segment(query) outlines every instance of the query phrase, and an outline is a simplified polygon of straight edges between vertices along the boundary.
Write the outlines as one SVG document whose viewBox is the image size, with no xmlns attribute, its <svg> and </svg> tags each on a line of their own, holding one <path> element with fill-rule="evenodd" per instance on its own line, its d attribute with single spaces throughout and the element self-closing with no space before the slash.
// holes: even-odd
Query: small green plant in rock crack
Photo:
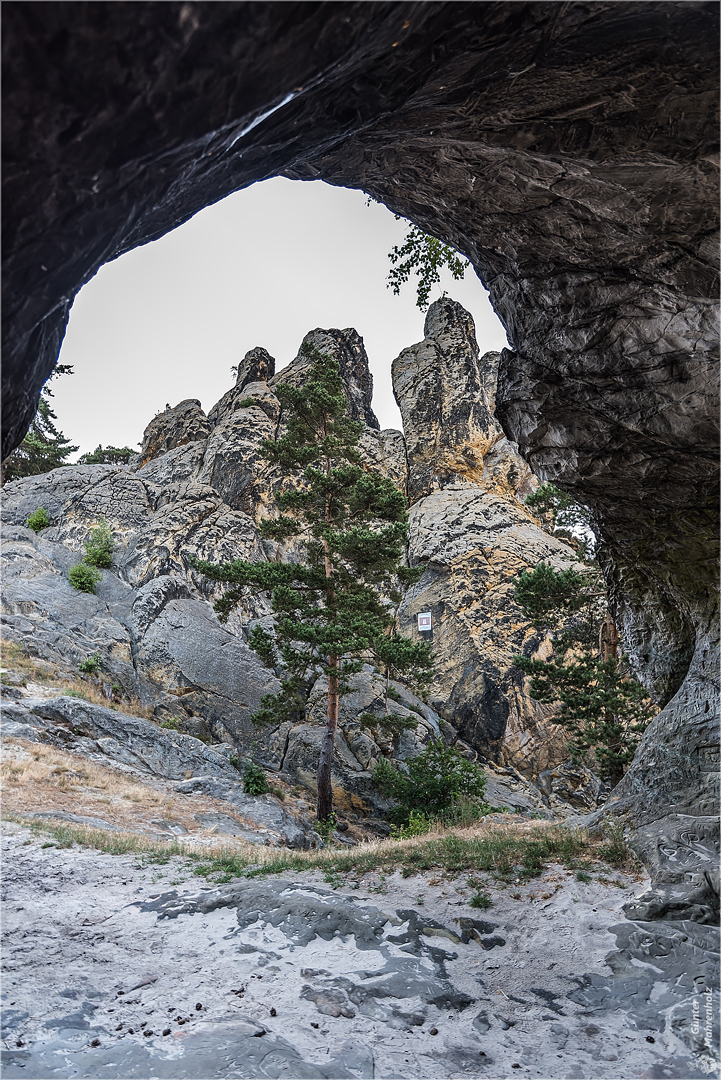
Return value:
<svg viewBox="0 0 721 1080">
<path fill-rule="evenodd" d="M 39 507 L 29 515 L 26 521 L 26 527 L 37 533 L 51 525 L 51 521 L 46 511 L 43 507 Z"/>
<path fill-rule="evenodd" d="M 586 870 L 580 869 L 576 871 L 575 876 L 576 880 L 582 883 L 588 883 L 592 881 L 592 877 Z"/>
<path fill-rule="evenodd" d="M 93 567 L 81 562 L 70 569 L 68 576 L 71 585 L 78 591 L 94 594 L 96 586 L 102 579 L 102 574 Z"/>
<path fill-rule="evenodd" d="M 267 793 L 269 789 L 267 780 L 264 770 L 251 758 L 246 758 L 242 764 L 240 769 L 242 780 L 243 790 L 245 794 L 256 796 Z"/>
<path fill-rule="evenodd" d="M 182 718 L 175 716 L 170 717 L 161 721 L 159 726 L 163 729 L 178 731 L 182 731 Z M 231 759 L 231 763 L 234 764 L 236 759 Z"/>
<path fill-rule="evenodd" d="M 85 674 L 95 674 L 101 669 L 102 665 L 101 659 L 98 653 L 94 653 L 81 661 L 78 665 L 78 669 Z"/>
<path fill-rule="evenodd" d="M 114 547 L 114 541 L 109 526 L 105 520 L 101 519 L 97 527 L 93 529 L 84 544 L 85 551 L 84 562 L 90 566 L 106 569 L 111 566 Z"/>
</svg>

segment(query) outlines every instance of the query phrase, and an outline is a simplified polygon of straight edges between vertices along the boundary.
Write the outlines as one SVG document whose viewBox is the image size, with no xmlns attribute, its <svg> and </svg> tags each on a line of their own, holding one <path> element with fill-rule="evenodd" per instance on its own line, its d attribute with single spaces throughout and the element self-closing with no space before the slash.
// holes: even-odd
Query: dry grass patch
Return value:
<svg viewBox="0 0 721 1080">
<path fill-rule="evenodd" d="M 102 690 L 102 680 L 89 676 L 70 674 L 55 664 L 28 655 L 19 643 L 11 641 L 1 640 L 0 645 L 2 667 L 24 674 L 28 684 L 36 683 L 41 690 L 55 689 L 70 696 L 76 696 L 91 703 L 154 721 L 153 706 L 143 705 L 135 696 L 125 696 L 116 700 L 109 700 Z"/>
<path fill-rule="evenodd" d="M 194 815 L 204 813 L 222 813 L 249 830 L 255 827 L 224 801 L 203 795 L 183 795 L 172 790 L 176 781 L 155 777 L 136 777 L 120 767 L 98 763 L 83 755 L 14 737 L 4 740 L 2 763 L 0 773 L 3 783 L 3 810 L 5 815 L 29 823 L 23 815 L 41 812 L 62 811 L 80 816 L 100 818 L 131 833 L 135 831 L 157 833 L 159 820 L 169 820 L 183 826 L 188 831 L 178 842 L 183 845 L 218 846 L 221 838 L 211 839 L 214 830 L 198 823 Z M 222 840 L 223 850 L 254 849 L 254 845 L 229 837 Z"/>
<path fill-rule="evenodd" d="M 194 872 L 217 884 L 241 877 L 255 877 L 270 874 L 321 871 L 327 883 L 335 888 L 354 883 L 367 875 L 377 877 L 381 885 L 386 875 L 399 869 L 405 878 L 431 869 L 449 882 L 470 871 L 487 875 L 484 882 L 473 879 L 474 888 L 482 884 L 504 888 L 507 883 L 541 877 L 552 864 L 562 865 L 572 873 L 580 865 L 593 867 L 594 872 L 609 870 L 600 853 L 603 845 L 589 839 L 585 832 L 537 822 L 484 824 L 466 829 L 452 829 L 406 840 L 375 840 L 351 850 L 328 847 L 320 851 L 303 852 L 257 846 L 242 842 L 210 844 L 201 851 L 189 850 L 181 841 L 153 842 L 142 837 L 105 832 L 80 826 L 54 825 L 45 821 L 29 823 L 34 831 L 52 835 L 61 847 L 77 843 L 111 853 L 135 852 L 149 862 L 166 862 L 173 856 L 182 855 L 194 865 Z M 442 884 L 438 875 L 427 884 Z M 599 876 L 599 882 L 621 884 Z"/>
</svg>

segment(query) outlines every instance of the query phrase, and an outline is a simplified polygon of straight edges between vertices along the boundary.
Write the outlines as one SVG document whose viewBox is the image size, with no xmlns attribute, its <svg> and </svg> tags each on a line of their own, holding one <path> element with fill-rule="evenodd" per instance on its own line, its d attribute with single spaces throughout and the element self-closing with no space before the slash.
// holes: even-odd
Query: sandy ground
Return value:
<svg viewBox="0 0 721 1080">
<path fill-rule="evenodd" d="M 150 1078 L 283 1077 L 366 1078 L 534 1077 L 563 1078 L 693 1078 L 709 1075 L 676 1036 L 654 1021 L 652 999 L 635 1009 L 633 979 L 613 977 L 621 905 L 646 882 L 625 874 L 613 874 L 617 884 L 582 883 L 556 865 L 530 886 L 494 891 L 495 905 L 485 912 L 469 908 L 465 877 L 378 875 L 327 883 L 319 871 L 207 886 L 180 857 L 163 866 L 145 865 L 139 856 L 114 856 L 83 848 L 57 849 L 17 824 L 5 823 L 3 843 L 4 1007 L 4 1077 Z M 591 1002 L 584 989 L 593 983 L 604 991 Z"/>
</svg>

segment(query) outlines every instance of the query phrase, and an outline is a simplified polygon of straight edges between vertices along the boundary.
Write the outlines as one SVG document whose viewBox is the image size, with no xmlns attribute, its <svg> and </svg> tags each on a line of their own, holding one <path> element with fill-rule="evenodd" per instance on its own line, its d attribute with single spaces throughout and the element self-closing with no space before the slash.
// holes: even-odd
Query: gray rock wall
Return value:
<svg viewBox="0 0 721 1080">
<path fill-rule="evenodd" d="M 408 488 L 411 497 L 409 563 L 427 567 L 420 583 L 409 591 L 399 614 L 402 631 L 418 636 L 417 615 L 424 610 L 432 614 L 437 673 L 430 698 L 434 707 L 483 756 L 509 764 L 532 776 L 567 759 L 564 731 L 549 720 L 550 709 L 537 705 L 526 692 L 524 679 L 513 665 L 513 655 L 536 652 L 544 640 L 523 619 L 513 599 L 513 579 L 523 570 L 533 568 L 542 559 L 560 568 L 572 564 L 576 554 L 565 544 L 543 530 L 523 504 L 523 495 L 538 483 L 494 417 L 496 353 L 480 356 L 472 318 L 458 303 L 444 298 L 431 305 L 426 320 L 424 341 L 403 351 L 393 364 L 393 387 L 404 421 L 408 466 Z"/>
<path fill-rule="evenodd" d="M 276 512 L 274 494 L 288 480 L 262 458 L 260 443 L 282 431 L 283 419 L 274 388 L 283 381 L 302 386 L 310 365 L 302 353 L 278 375 L 266 350 L 255 348 L 240 363 L 237 382 L 205 416 L 194 399 L 183 402 L 150 420 L 138 462 L 128 467 L 67 467 L 5 488 L 6 554 L 5 617 L 7 634 L 75 670 L 84 657 L 98 651 L 106 677 L 154 707 L 159 718 L 180 717 L 191 731 L 247 749 L 253 740 L 265 765 L 301 776 L 312 787 L 324 709 L 311 708 L 308 724 L 259 735 L 248 720 L 263 694 L 278 687 L 274 674 L 264 669 L 244 641 L 250 627 L 270 614 L 269 598 L 250 591 L 225 628 L 219 625 L 209 604 L 224 588 L 193 571 L 190 558 L 262 560 L 293 557 L 292 549 L 259 540 L 257 521 Z M 412 494 L 410 560 L 428 564 L 428 571 L 401 611 L 401 627 L 411 629 L 417 609 L 434 611 L 439 672 L 430 709 L 411 695 L 413 708 L 426 711 L 430 725 L 395 740 L 381 730 L 360 730 L 355 717 L 362 710 L 410 713 L 392 700 L 381 706 L 381 680 L 367 675 L 343 704 L 335 767 L 337 784 L 372 807 L 380 805 L 370 777 L 380 755 L 407 757 L 439 732 L 439 716 L 454 726 L 472 754 L 503 761 L 531 775 L 566 759 L 565 738 L 527 694 L 510 667 L 515 651 L 540 645 L 512 604 L 511 576 L 543 557 L 564 565 L 573 553 L 541 529 L 513 493 L 535 482 L 491 415 L 497 354 L 479 357 L 472 320 L 461 306 L 445 299 L 431 306 L 426 341 L 405 351 L 395 364 L 396 390 L 408 432 L 380 431 L 371 404 L 372 381 L 362 340 L 354 330 L 314 330 L 305 339 L 338 358 L 351 414 L 366 422 L 360 446 L 369 465 Z M 117 538 L 114 559 L 94 596 L 73 591 L 66 571 L 81 558 L 85 537 L 102 516 Z M 43 504 L 54 524 L 37 536 L 23 527 L 27 514 Z"/>
</svg>

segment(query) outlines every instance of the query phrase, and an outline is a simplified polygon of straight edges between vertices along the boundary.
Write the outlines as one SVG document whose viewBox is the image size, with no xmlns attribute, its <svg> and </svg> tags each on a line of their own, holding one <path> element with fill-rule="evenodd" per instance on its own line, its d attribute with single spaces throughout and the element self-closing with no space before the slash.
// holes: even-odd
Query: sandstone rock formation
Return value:
<svg viewBox="0 0 721 1080">
<path fill-rule="evenodd" d="M 542 560 L 560 568 L 572 564 L 575 555 L 568 546 L 543 530 L 521 501 L 538 483 L 494 418 L 496 354 L 479 355 L 472 319 L 458 303 L 444 298 L 431 305 L 425 323 L 425 341 L 403 351 L 393 364 L 393 387 L 403 417 L 408 463 L 408 490 L 411 496 L 409 562 L 427 567 L 419 584 L 410 590 L 399 613 L 402 632 L 415 633 L 417 613 L 431 612 L 437 673 L 430 700 L 440 714 L 457 728 L 461 737 L 487 757 L 494 757 L 532 776 L 567 759 L 566 742 L 561 728 L 547 721 L 550 710 L 533 702 L 524 690 L 524 679 L 513 665 L 513 655 L 542 648 L 543 640 L 522 618 L 513 598 L 513 579 Z"/>
<path fill-rule="evenodd" d="M 364 5 L 109 5 L 49 4 L 38 23 L 34 4 L 7 5 L 4 15 L 5 99 L 4 454 L 18 444 L 55 360 L 74 295 L 102 263 L 158 236 L 230 192 L 274 174 L 361 188 L 467 254 L 485 283 L 513 344 L 500 361 L 498 418 L 538 476 L 558 482 L 595 510 L 626 639 L 633 643 L 638 672 L 668 705 L 651 728 L 622 792 L 631 819 L 660 823 L 670 804 L 680 813 L 705 816 L 708 749 L 716 741 L 713 696 L 719 618 L 713 606 L 718 529 L 717 488 L 716 280 L 718 11 L 717 6 L 696 0 L 661 4 L 380 3 Z"/>
<path fill-rule="evenodd" d="M 157 720 L 179 722 L 186 732 L 255 753 L 264 764 L 313 788 L 320 737 L 324 726 L 323 684 L 313 689 L 306 723 L 257 733 L 249 719 L 264 694 L 279 685 L 246 644 L 247 631 L 270 616 L 269 598 L 251 592 L 226 626 L 219 625 L 209 603 L 223 588 L 193 571 L 190 558 L 293 558 L 292 549 L 259 539 L 257 520 L 275 512 L 274 493 L 288 480 L 260 454 L 261 440 L 274 437 L 284 421 L 273 389 L 283 379 L 301 386 L 309 366 L 303 353 L 278 374 L 266 350 L 253 349 L 240 364 L 237 383 L 205 417 L 196 401 L 186 401 L 153 419 L 146 430 L 142 452 L 131 466 L 70 467 L 8 485 L 5 490 L 4 626 L 7 636 L 27 644 L 35 654 L 73 669 L 90 654 L 101 656 L 103 679 L 153 709 Z M 511 662 L 516 651 L 542 648 L 542 639 L 521 618 L 512 598 L 512 577 L 543 558 L 564 566 L 574 557 L 567 545 L 543 531 L 517 496 L 536 483 L 492 416 L 496 354 L 480 358 L 470 315 L 450 299 L 431 306 L 425 342 L 405 351 L 394 366 L 394 381 L 407 432 L 380 431 L 371 404 L 372 382 L 362 340 L 354 330 L 314 330 L 305 339 L 338 359 L 351 414 L 366 424 L 361 446 L 368 463 L 413 495 L 409 558 L 428 567 L 400 609 L 400 627 L 413 634 L 417 610 L 433 611 L 438 672 L 429 706 L 396 682 L 387 703 L 384 682 L 370 667 L 355 678 L 353 692 L 343 699 L 334 766 L 337 804 L 350 812 L 379 813 L 388 807 L 372 784 L 372 772 L 381 755 L 405 759 L 433 738 L 460 739 L 467 755 L 498 766 L 502 790 L 490 785 L 490 802 L 550 813 L 548 797 L 527 784 L 538 773 L 560 764 L 568 758 L 563 732 L 548 720 L 549 709 L 532 702 Z M 67 570 L 79 559 L 86 533 L 103 516 L 117 539 L 113 562 L 94 595 L 75 592 L 67 580 Z M 414 723 L 405 735 L 393 738 L 379 725 L 358 724 L 359 713 L 381 715 L 388 710 Z M 43 504 L 53 524 L 37 535 L 23 526 L 26 516 Z"/>
</svg>

